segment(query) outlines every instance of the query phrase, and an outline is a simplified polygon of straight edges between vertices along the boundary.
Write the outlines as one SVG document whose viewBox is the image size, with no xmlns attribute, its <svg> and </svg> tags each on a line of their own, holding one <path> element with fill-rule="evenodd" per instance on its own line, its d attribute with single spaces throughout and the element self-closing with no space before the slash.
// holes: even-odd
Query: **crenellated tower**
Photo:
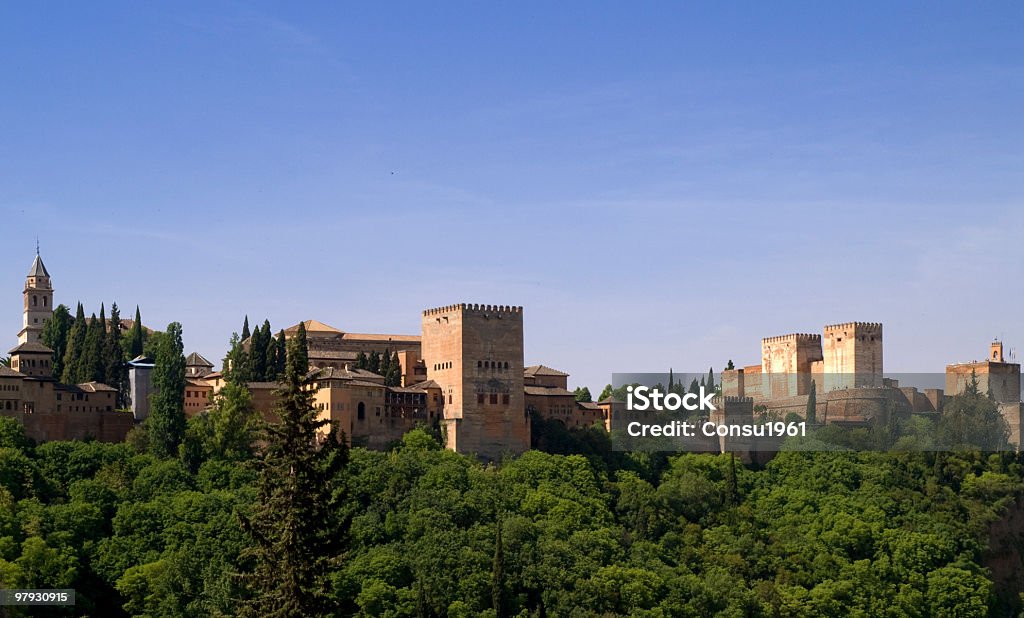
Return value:
<svg viewBox="0 0 1024 618">
<path fill-rule="evenodd" d="M 506 453 L 520 453 L 530 448 L 530 421 L 525 409 L 524 388 L 523 316 L 522 307 L 463 303 L 424 311 L 422 318 L 422 351 L 428 377 L 440 386 L 444 399 L 444 424 L 448 448 L 464 453 L 474 453 L 488 459 L 498 459 Z"/>
<path fill-rule="evenodd" d="M 857 387 L 881 387 L 883 372 L 883 333 L 882 324 L 865 322 L 850 322 L 825 326 L 822 340 L 823 344 L 824 369 L 828 382 L 826 390 Z"/>
</svg>

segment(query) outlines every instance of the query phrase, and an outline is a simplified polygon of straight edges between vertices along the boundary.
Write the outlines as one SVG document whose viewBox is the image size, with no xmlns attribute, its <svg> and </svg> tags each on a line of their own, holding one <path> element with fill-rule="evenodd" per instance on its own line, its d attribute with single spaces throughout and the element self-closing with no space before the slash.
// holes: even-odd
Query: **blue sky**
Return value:
<svg viewBox="0 0 1024 618">
<path fill-rule="evenodd" d="M 544 363 L 573 373 L 572 383 L 600 388 L 614 372 L 684 370 L 759 362 L 759 338 L 853 320 L 885 322 L 887 370 L 941 371 L 946 362 L 980 358 L 993 336 L 1024 347 L 1021 241 L 1024 230 L 1024 43 L 1021 4 L 711 3 L 365 3 L 360 5 L 210 2 L 145 6 L 127 3 L 0 4 L 0 212 L 6 256 L 0 267 L 0 289 L 8 289 L 0 324 L 13 346 L 20 323 L 20 291 L 38 236 L 61 303 L 117 301 L 126 313 L 139 303 L 148 326 L 183 322 L 187 348 L 219 361 L 244 314 L 278 328 L 312 317 L 348 331 L 418 333 L 421 309 L 459 301 L 524 305 L 527 363 Z"/>
</svg>

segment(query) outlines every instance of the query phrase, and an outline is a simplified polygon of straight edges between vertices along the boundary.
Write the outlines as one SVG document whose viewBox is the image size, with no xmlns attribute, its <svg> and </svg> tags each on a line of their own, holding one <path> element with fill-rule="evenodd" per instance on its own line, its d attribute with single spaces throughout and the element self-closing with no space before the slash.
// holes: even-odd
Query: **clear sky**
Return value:
<svg viewBox="0 0 1024 618">
<path fill-rule="evenodd" d="M 1024 352 L 1022 234 L 1024 227 L 1024 6 L 1020 3 L 549 3 L 167 3 L 124 3 L 5 3 L 0 6 L 0 215 L 5 258 L 0 267 L 0 330 L 13 348 L 20 324 L 21 290 L 38 234 L 59 302 L 95 309 L 116 299 L 126 315 L 139 303 L 148 326 L 182 321 L 187 346 L 218 362 L 245 314 L 279 328 L 313 317 L 347 331 L 419 333 L 421 309 L 461 301 L 525 306 L 527 360 L 571 372 L 571 382 L 599 389 L 615 372 L 720 369 L 730 357 L 739 365 L 759 362 L 759 338 L 854 320 L 885 322 L 886 369 L 940 372 L 946 362 L 981 358 L 993 336 Z"/>
</svg>

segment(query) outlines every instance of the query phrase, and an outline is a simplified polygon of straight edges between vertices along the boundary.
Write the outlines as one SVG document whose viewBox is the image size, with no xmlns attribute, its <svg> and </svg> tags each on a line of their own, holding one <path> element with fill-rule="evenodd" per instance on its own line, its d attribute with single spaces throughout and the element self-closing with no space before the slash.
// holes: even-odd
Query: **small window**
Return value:
<svg viewBox="0 0 1024 618">
<path fill-rule="evenodd" d="M 507 405 L 510 401 L 510 397 L 507 393 L 502 395 L 502 403 Z"/>
<path fill-rule="evenodd" d="M 477 403 L 479 404 L 483 404 L 484 402 L 484 394 L 482 393 L 478 393 L 477 398 Z"/>
</svg>

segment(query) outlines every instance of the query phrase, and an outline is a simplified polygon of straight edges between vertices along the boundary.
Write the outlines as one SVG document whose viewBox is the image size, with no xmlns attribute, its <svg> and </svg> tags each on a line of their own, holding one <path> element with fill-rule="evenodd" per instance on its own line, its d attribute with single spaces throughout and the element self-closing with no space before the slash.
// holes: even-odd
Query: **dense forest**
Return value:
<svg viewBox="0 0 1024 618">
<path fill-rule="evenodd" d="M 1018 520 L 1024 462 L 1016 453 L 782 452 L 762 468 L 748 467 L 729 455 L 614 452 L 603 430 L 566 431 L 538 424 L 537 450 L 491 465 L 444 449 L 428 428 L 411 431 L 387 453 L 346 447 L 330 436 L 312 408 L 301 328 L 287 353 L 278 408 L 282 422 L 266 426 L 257 419 L 239 376 L 231 376 L 209 412 L 184 421 L 174 397 L 154 401 L 154 416 L 122 445 L 83 441 L 31 444 L 15 421 L 0 418 L 0 588 L 75 588 L 75 607 L 32 608 L 31 615 L 150 616 L 299 616 L 312 615 L 407 616 L 1012 616 L 1019 603 L 1015 587 L 986 564 L 1020 564 Z M 168 386 L 183 372 L 179 325 L 171 324 L 154 349 Z M 10 607 L 9 616 L 30 615 L 26 608 Z"/>
<path fill-rule="evenodd" d="M 998 599 L 989 573 L 982 566 L 990 526 L 1020 497 L 1021 465 L 1015 455 L 971 455 L 782 453 L 762 470 L 747 469 L 727 456 L 628 457 L 612 469 L 600 457 L 532 452 L 496 467 L 441 449 L 428 432 L 413 431 L 389 453 L 354 449 L 338 476 L 339 552 L 330 556 L 323 584 L 323 607 L 336 614 L 376 616 L 579 615 L 690 616 L 980 616 L 1003 613 L 1013 599 Z M 130 444 L 70 443 L 29 444 L 12 421 L 0 423 L 0 579 L 5 587 L 77 589 L 76 608 L 50 608 L 50 615 L 210 616 L 235 614 L 254 593 L 241 575 L 254 569 L 246 552 L 254 543 L 240 523 L 257 502 L 259 473 L 237 452 L 220 452 L 215 431 L 201 463 L 154 455 Z"/>
</svg>

